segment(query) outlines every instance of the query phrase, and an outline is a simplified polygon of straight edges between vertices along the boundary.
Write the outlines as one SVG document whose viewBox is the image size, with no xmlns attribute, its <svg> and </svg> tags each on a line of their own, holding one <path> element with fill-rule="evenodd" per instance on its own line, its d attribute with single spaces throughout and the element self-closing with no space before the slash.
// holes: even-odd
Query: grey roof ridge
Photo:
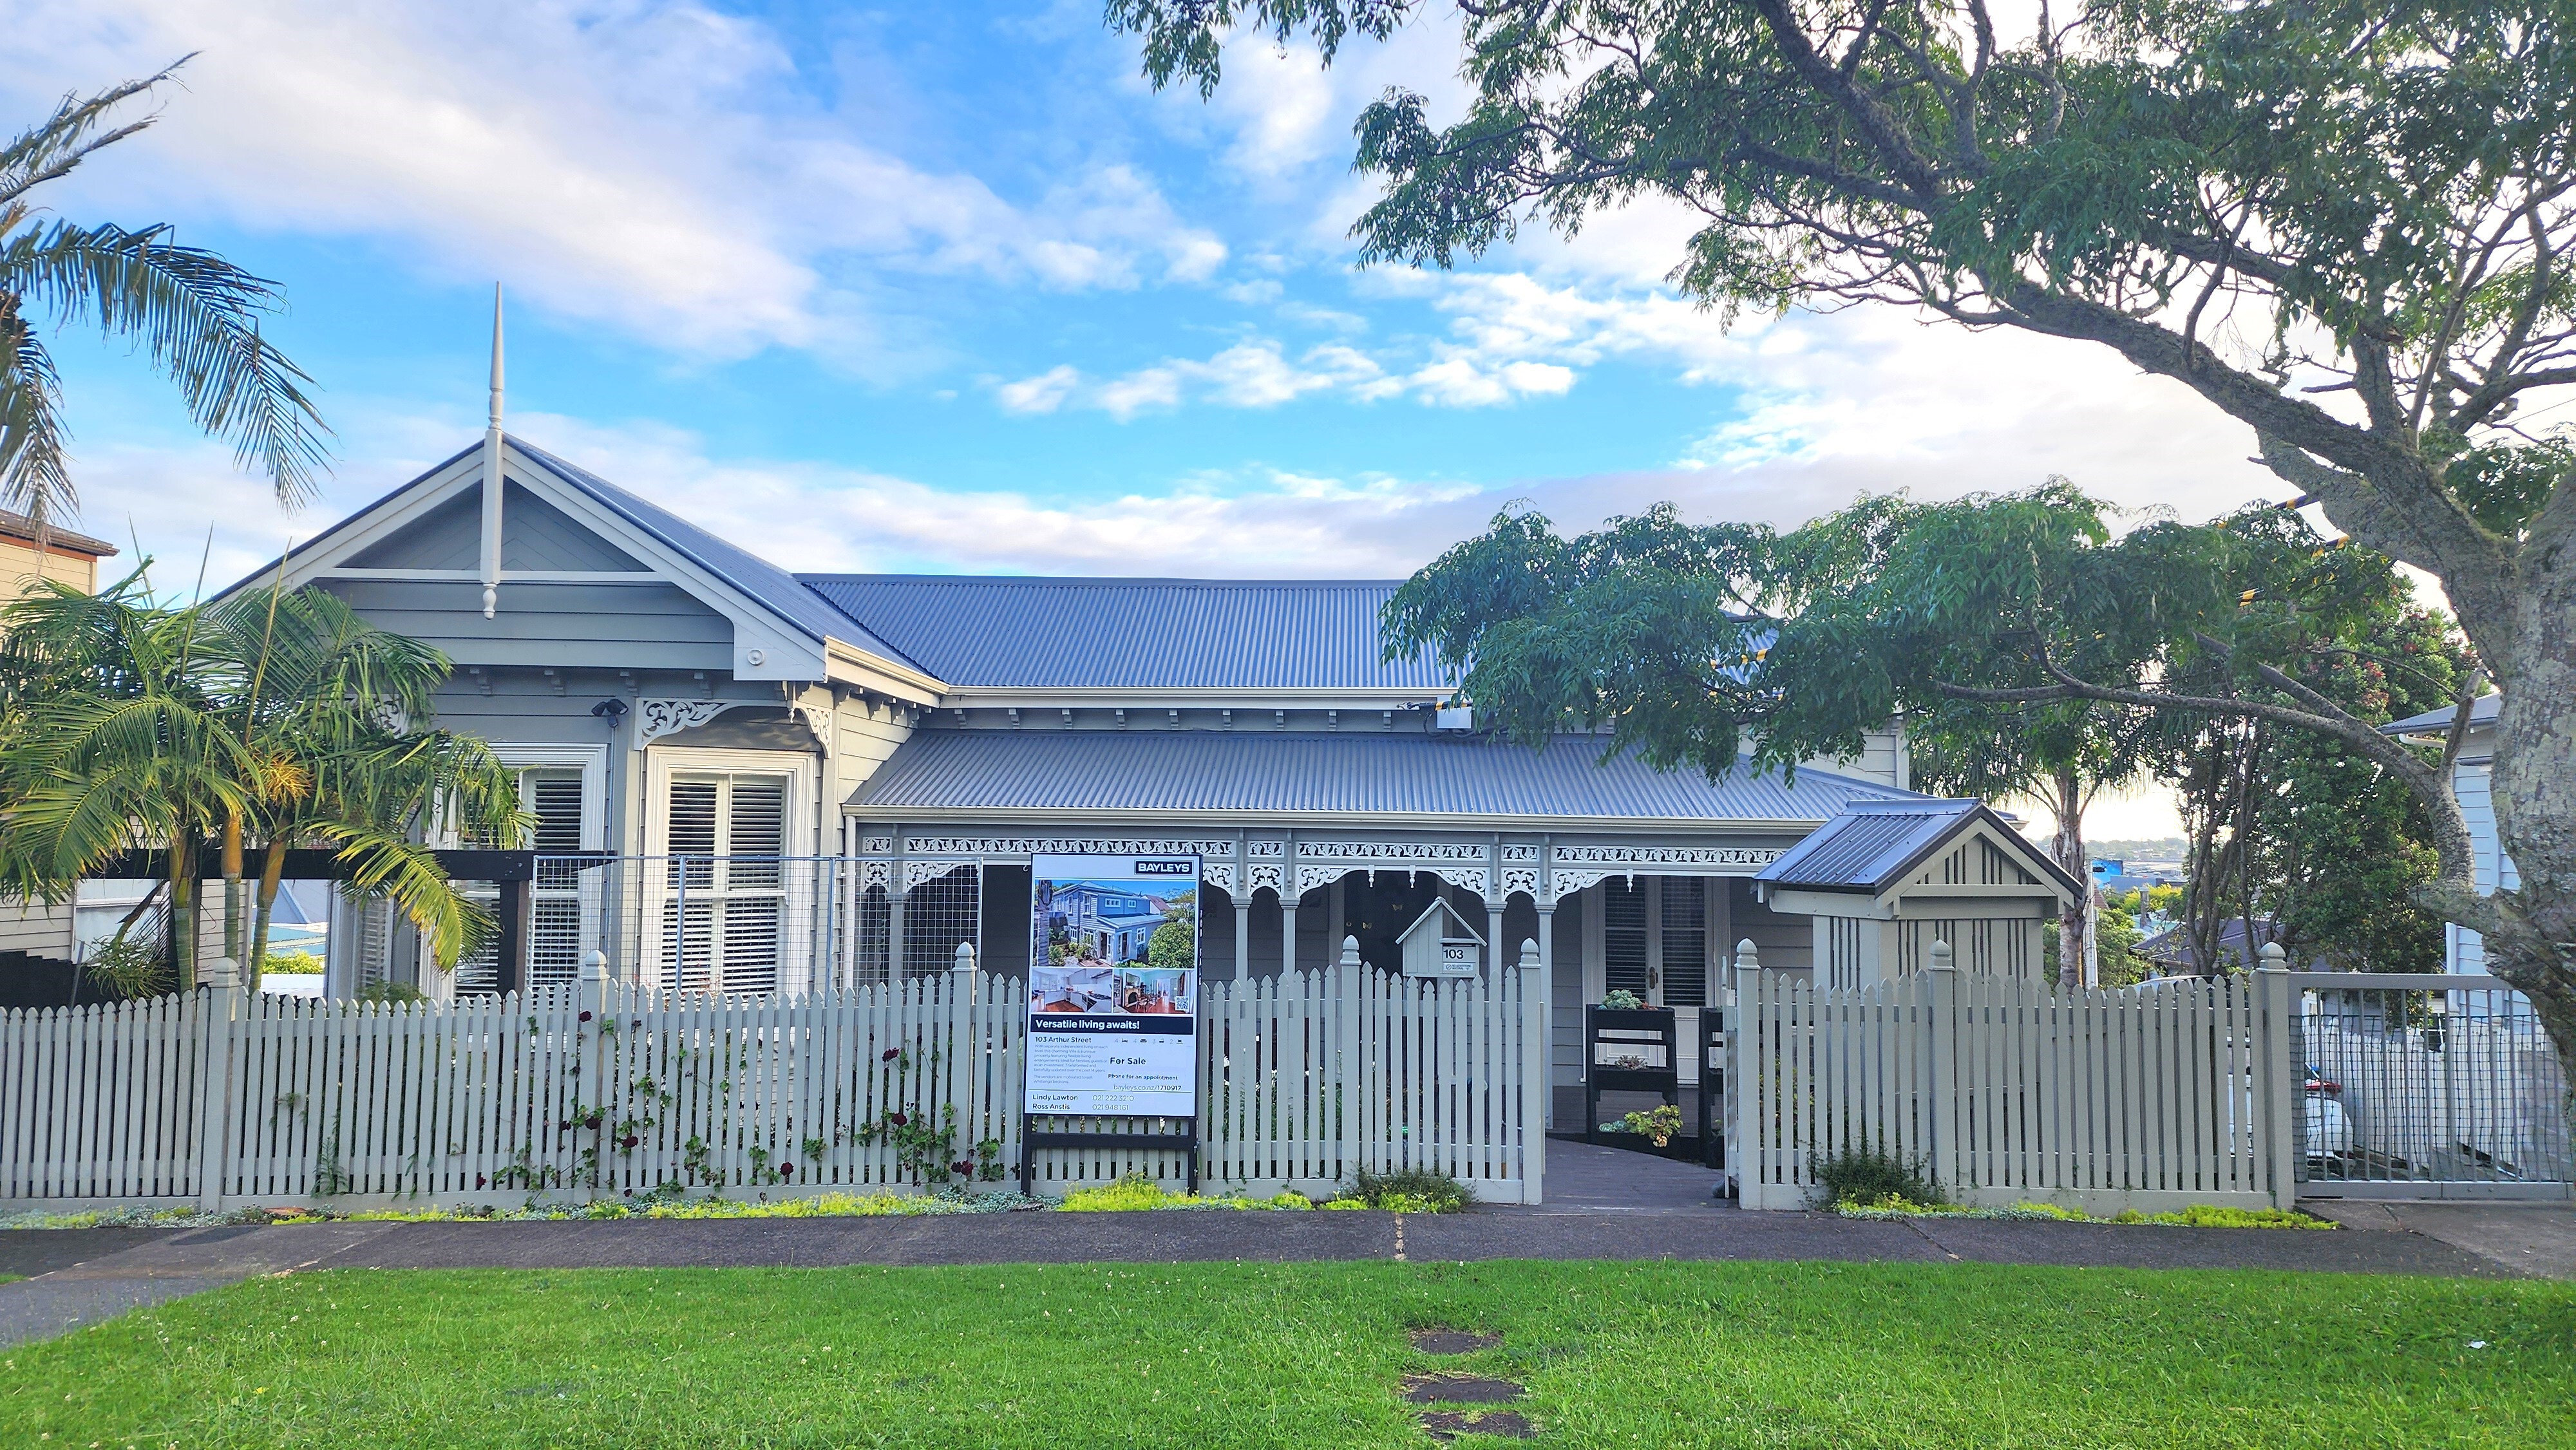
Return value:
<svg viewBox="0 0 2576 1450">
<path fill-rule="evenodd" d="M 1002 586 L 1142 586 L 1236 588 L 1288 588 L 1309 587 L 1370 588 L 1402 585 L 1403 578 L 1247 578 L 1099 575 L 1048 575 L 800 571 L 791 576 L 805 583 L 866 582 L 922 583 L 979 587 Z"/>
</svg>

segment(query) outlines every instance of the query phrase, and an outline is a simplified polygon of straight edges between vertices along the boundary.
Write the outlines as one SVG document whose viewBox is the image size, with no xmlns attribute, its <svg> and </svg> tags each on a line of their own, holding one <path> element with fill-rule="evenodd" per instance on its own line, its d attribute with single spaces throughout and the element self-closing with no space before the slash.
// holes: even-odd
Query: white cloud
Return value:
<svg viewBox="0 0 2576 1450">
<path fill-rule="evenodd" d="M 1046 414 L 1056 412 L 1080 381 L 1080 374 L 1069 365 L 1060 365 L 1034 377 L 999 385 L 996 389 L 997 399 L 1006 411 L 1017 414 Z"/>
<path fill-rule="evenodd" d="M 431 7 L 370 0 L 94 0 L 82 5 L 0 0 L 0 92 L 19 113 L 199 51 L 165 99 L 167 121 L 74 179 L 93 198 L 230 217 L 243 225 L 376 238 L 438 277 L 502 276 L 538 304 L 682 350 L 732 356 L 772 345 L 814 348 L 857 360 L 870 352 L 864 305 L 831 279 L 842 257 L 893 269 L 964 269 L 1073 289 L 1205 278 L 1226 256 L 1221 240 L 1178 219 L 1149 179 L 1115 164 L 1076 174 L 1030 205 L 1012 205 L 975 176 L 917 168 L 808 100 L 789 49 L 766 25 L 687 0 L 482 0 Z"/>
</svg>

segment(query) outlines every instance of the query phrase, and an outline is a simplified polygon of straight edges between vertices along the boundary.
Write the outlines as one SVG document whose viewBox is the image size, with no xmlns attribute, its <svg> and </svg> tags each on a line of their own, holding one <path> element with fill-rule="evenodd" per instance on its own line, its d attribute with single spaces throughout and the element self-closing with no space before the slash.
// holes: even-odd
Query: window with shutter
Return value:
<svg viewBox="0 0 2576 1450">
<path fill-rule="evenodd" d="M 787 916 L 785 854 L 790 779 L 776 774 L 690 774 L 672 778 L 664 806 L 666 854 L 663 913 L 664 959 L 670 984 L 688 992 L 762 993 L 778 990 Z"/>
<path fill-rule="evenodd" d="M 558 858 L 583 850 L 585 835 L 585 783 L 581 771 L 553 769 L 526 771 L 522 777 L 522 800 L 535 819 L 530 844 L 540 856 L 532 889 L 528 941 L 528 973 L 531 985 L 558 985 L 576 981 L 583 948 L 582 874 L 577 861 Z"/>
<path fill-rule="evenodd" d="M 1667 877 L 1662 879 L 1661 1003 L 1670 1007 L 1695 1007 L 1707 1004 L 1706 933 L 1706 879 L 1697 877 Z"/>
<path fill-rule="evenodd" d="M 1651 993 L 1647 938 L 1647 887 L 1643 879 L 1611 878 L 1602 884 L 1604 975 L 1604 992 L 1624 989 L 1646 999 Z"/>
</svg>

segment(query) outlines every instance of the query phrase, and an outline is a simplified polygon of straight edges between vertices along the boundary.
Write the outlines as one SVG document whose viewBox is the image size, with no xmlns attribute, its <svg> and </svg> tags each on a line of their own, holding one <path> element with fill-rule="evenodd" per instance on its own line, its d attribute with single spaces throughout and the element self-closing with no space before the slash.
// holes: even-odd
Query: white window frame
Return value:
<svg viewBox="0 0 2576 1450">
<path fill-rule="evenodd" d="M 790 857 L 818 857 L 816 807 L 820 776 L 818 758 L 811 753 L 654 745 L 645 749 L 643 856 L 656 859 L 668 855 L 668 823 L 664 805 L 674 778 L 698 775 L 769 775 L 785 777 L 785 854 Z M 797 995 L 813 989 L 814 956 L 822 944 L 807 940 L 800 951 L 795 945 L 804 935 L 795 928 L 814 917 L 814 871 L 789 865 L 782 868 L 783 894 L 778 992 Z M 674 986 L 659 925 L 669 891 L 666 873 L 648 863 L 636 873 L 640 911 L 637 921 L 638 981 L 666 989 Z"/>
</svg>

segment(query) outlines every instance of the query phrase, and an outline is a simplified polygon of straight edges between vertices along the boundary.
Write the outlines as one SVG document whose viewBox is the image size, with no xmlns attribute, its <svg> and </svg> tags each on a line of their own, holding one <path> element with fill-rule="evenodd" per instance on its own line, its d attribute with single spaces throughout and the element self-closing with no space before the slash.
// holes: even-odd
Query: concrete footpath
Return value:
<svg viewBox="0 0 2576 1450">
<path fill-rule="evenodd" d="M 1967 1262 L 2115 1267 L 2247 1269 L 2501 1277 L 2576 1273 L 2576 1255 L 2496 1257 L 2460 1245 L 2457 1224 L 2398 1225 L 2353 1232 L 2227 1230 L 1993 1221 L 1855 1221 L 1816 1213 L 1743 1213 L 1710 1198 L 1707 1170 L 1605 1149 L 1551 1144 L 1551 1201 L 1543 1207 L 1493 1207 L 1466 1214 L 1187 1212 L 800 1219 L 317 1224 L 271 1227 L 0 1231 L 0 1271 L 35 1276 L 0 1288 L 0 1346 L 53 1336 L 126 1311 L 263 1274 L 331 1269 L 653 1267 L 804 1267 L 1094 1261 L 1151 1262 L 1440 1261 L 1543 1259 Z M 2481 1207 L 2482 1214 L 2567 1212 Z"/>
</svg>

